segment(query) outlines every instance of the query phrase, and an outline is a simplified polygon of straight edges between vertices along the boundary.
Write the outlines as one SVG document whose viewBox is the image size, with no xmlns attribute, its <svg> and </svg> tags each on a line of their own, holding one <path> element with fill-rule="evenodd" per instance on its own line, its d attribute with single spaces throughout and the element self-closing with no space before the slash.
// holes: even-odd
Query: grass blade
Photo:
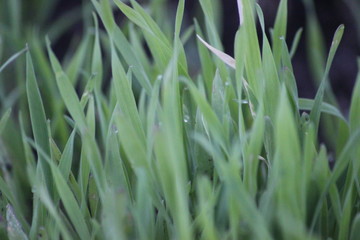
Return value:
<svg viewBox="0 0 360 240">
<path fill-rule="evenodd" d="M 45 126 L 47 126 L 46 118 L 43 103 L 37 83 L 32 61 L 30 53 L 28 52 L 26 57 L 27 61 L 27 71 L 26 88 L 29 105 L 30 115 L 33 132 L 34 137 L 36 145 L 40 148 L 43 149 L 46 154 L 50 155 L 49 135 Z M 44 180 L 51 195 L 52 193 L 53 183 L 52 181 L 50 169 L 44 158 L 43 158 L 38 154 L 42 173 L 44 174 Z"/>
<path fill-rule="evenodd" d="M 24 53 L 28 51 L 28 47 L 25 47 L 25 48 L 16 53 L 12 56 L 4 63 L 0 66 L 0 73 L 10 64 L 13 62 Z"/>
<path fill-rule="evenodd" d="M 336 52 L 342 38 L 344 31 L 344 26 L 340 25 L 336 31 L 333 39 L 328 58 L 326 65 L 325 72 L 319 88 L 315 98 L 315 100 L 310 116 L 311 121 L 315 124 L 315 128 L 317 132 L 320 119 L 321 110 L 321 103 L 322 105 L 325 90 L 330 69 L 331 66 Z"/>
<path fill-rule="evenodd" d="M 8 109 L 3 115 L 1 118 L 0 123 L 0 137 L 4 129 L 5 128 L 11 114 L 11 109 Z"/>
<path fill-rule="evenodd" d="M 349 120 L 350 118 L 350 125 L 351 131 L 355 131 L 356 129 L 360 128 L 360 120 L 359 122 L 360 116 L 360 58 L 358 61 L 359 71 L 356 82 L 353 92 L 352 97 L 350 111 Z"/>
</svg>

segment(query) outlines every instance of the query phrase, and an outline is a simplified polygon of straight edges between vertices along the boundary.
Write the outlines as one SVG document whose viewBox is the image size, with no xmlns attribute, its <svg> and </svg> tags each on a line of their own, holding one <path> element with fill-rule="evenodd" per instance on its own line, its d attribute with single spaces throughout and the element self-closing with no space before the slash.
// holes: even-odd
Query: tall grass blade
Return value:
<svg viewBox="0 0 360 240">
<path fill-rule="evenodd" d="M 344 26 L 340 25 L 336 31 L 333 39 L 325 69 L 324 75 L 317 93 L 315 98 L 315 102 L 312 109 L 310 116 L 311 120 L 315 125 L 315 129 L 318 129 L 318 127 L 320 119 L 320 115 L 321 111 L 320 112 L 321 104 L 322 104 L 325 90 L 330 69 L 331 66 L 336 52 L 342 38 L 344 31 Z"/>
</svg>

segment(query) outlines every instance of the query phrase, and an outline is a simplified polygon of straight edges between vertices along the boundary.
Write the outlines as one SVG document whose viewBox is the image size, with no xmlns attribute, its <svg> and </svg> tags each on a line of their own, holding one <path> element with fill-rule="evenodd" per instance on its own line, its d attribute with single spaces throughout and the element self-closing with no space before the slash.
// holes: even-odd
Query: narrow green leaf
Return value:
<svg viewBox="0 0 360 240">
<path fill-rule="evenodd" d="M 311 119 L 315 125 L 315 127 L 316 131 L 317 131 L 320 119 L 321 109 L 321 103 L 322 105 L 325 90 L 330 69 L 331 66 L 336 52 L 342 38 L 344 31 L 344 25 L 340 25 L 336 31 L 333 39 L 328 58 L 326 65 L 325 72 L 319 88 L 315 98 L 315 100 L 310 116 Z"/>
<path fill-rule="evenodd" d="M 11 114 L 11 109 L 8 109 L 3 115 L 1 118 L 0 123 L 0 137 L 2 133 L 6 126 L 7 122 L 8 121 Z"/>
<path fill-rule="evenodd" d="M 120 61 L 118 58 L 116 51 L 114 47 L 112 47 L 111 59 L 113 80 L 114 80 L 115 90 L 118 102 L 121 112 L 128 116 L 131 122 L 134 126 L 134 130 L 136 130 L 137 134 L 140 138 L 144 138 L 144 134 L 142 126 L 137 109 L 135 99 L 133 94 L 132 89 L 126 74 Z"/>
<path fill-rule="evenodd" d="M 28 47 L 25 47 L 25 48 L 21 50 L 13 55 L 4 63 L 0 66 L 0 73 L 10 64 L 13 62 L 24 53 L 28 51 Z"/>
<path fill-rule="evenodd" d="M 90 36 L 86 35 L 81 42 L 77 49 L 72 58 L 68 63 L 67 67 L 65 68 L 65 72 L 66 74 L 69 78 L 72 84 L 75 85 L 79 74 L 81 71 L 82 66 L 85 60 L 85 58 L 87 53 L 87 49 L 89 44 L 89 37 Z"/>
<path fill-rule="evenodd" d="M 290 54 L 291 58 L 293 58 L 295 54 L 297 49 L 303 32 L 303 28 L 300 28 L 296 33 L 294 39 L 293 38 L 292 48 L 291 46 Z"/>
<path fill-rule="evenodd" d="M 223 127 L 221 123 L 214 112 L 204 96 L 200 92 L 194 85 L 193 83 L 189 81 L 185 81 L 185 82 L 189 88 L 192 95 L 200 110 L 204 116 L 204 119 L 209 126 L 211 132 L 214 136 L 220 143 L 221 145 L 225 146 L 225 143 L 224 132 L 222 131 Z"/>
<path fill-rule="evenodd" d="M 241 26 L 245 28 L 246 36 L 246 44 L 249 48 L 246 48 L 246 55 L 245 68 L 247 73 L 248 79 L 247 79 L 251 88 L 254 92 L 256 99 L 260 98 L 262 95 L 263 87 L 262 80 L 259 76 L 259 72 L 261 73 L 262 69 L 261 64 L 261 57 L 257 34 L 256 29 L 254 14 L 254 0 L 242 0 L 243 9 L 244 17 L 244 24 Z"/>
<path fill-rule="evenodd" d="M 292 105 L 295 107 L 294 111 L 297 111 L 299 107 L 298 104 L 298 91 L 296 81 L 289 51 L 285 41 L 285 39 L 280 39 L 282 40 L 281 57 L 281 68 L 279 71 L 280 78 L 283 83 L 285 83 L 285 85 L 289 93 L 290 93 Z"/>
<path fill-rule="evenodd" d="M 281 96 L 279 102 L 276 122 L 275 123 L 275 155 L 270 175 L 271 189 L 274 189 L 276 198 L 277 213 L 280 225 L 285 238 L 290 239 L 294 238 L 296 236 L 305 236 L 305 227 L 303 223 L 303 220 L 305 216 L 305 205 L 301 200 L 301 182 L 298 180 L 301 179 L 301 159 L 300 144 L 295 119 L 291 110 L 289 98 L 285 88 L 283 87 Z"/>
<path fill-rule="evenodd" d="M 33 133 L 36 145 L 40 148 L 43 149 L 46 154 L 50 155 L 49 135 L 46 128 L 47 124 L 45 113 L 42 100 L 39 89 L 37 83 L 32 61 L 30 53 L 28 52 L 26 57 L 27 61 L 26 76 L 26 89 L 29 106 L 30 116 Z M 42 172 L 45 178 L 44 180 L 46 183 L 50 193 L 52 193 L 52 181 L 50 169 L 44 158 L 38 154 L 38 156 Z"/>
<path fill-rule="evenodd" d="M 197 42 L 198 52 L 200 59 L 202 72 L 202 76 L 205 82 L 206 89 L 209 96 L 211 96 L 212 88 L 212 83 L 213 77 L 215 73 L 215 66 L 208 51 L 207 51 L 205 46 L 201 43 L 201 42 L 197 37 Z M 203 35 L 200 28 L 199 24 L 195 19 L 195 27 L 197 35 L 198 36 L 202 37 Z"/>
<path fill-rule="evenodd" d="M 116 26 L 108 0 L 101 0 L 101 3 L 95 0 L 91 0 L 101 18 L 110 37 L 113 41 L 116 47 L 120 52 L 128 64 L 129 66 L 133 66 L 135 75 L 142 87 L 146 89 L 147 93 L 151 93 L 151 86 L 150 81 L 138 57 L 132 47 L 119 27 Z"/>
<path fill-rule="evenodd" d="M 62 235 L 65 238 L 63 239 L 69 240 L 73 239 L 70 234 L 66 226 L 58 212 L 60 210 L 56 208 L 54 203 L 53 203 L 49 194 L 44 186 L 40 186 L 38 190 L 37 189 L 40 199 L 44 205 L 47 209 L 49 213 L 53 218 L 55 220 L 56 224 L 60 230 Z"/>
<path fill-rule="evenodd" d="M 174 39 L 180 39 L 180 33 L 183 19 L 184 13 L 185 2 L 184 0 L 180 0 L 178 4 L 176 13 L 175 22 L 175 26 Z"/>
<path fill-rule="evenodd" d="M 358 61 L 359 71 L 354 89 L 353 91 L 351 103 L 349 121 L 350 119 L 350 125 L 351 131 L 355 131 L 356 129 L 360 128 L 360 58 Z"/>
<path fill-rule="evenodd" d="M 264 106 L 265 110 L 265 114 L 270 116 L 273 120 L 276 112 L 276 103 L 277 105 L 280 89 L 280 81 L 278 73 L 277 67 L 271 47 L 266 35 L 264 19 L 262 11 L 259 5 L 256 5 L 256 9 L 258 14 L 259 20 L 262 30 L 263 37 L 262 52 L 262 64 L 265 77 L 266 76 L 265 87 Z"/>
<path fill-rule="evenodd" d="M 286 0 L 281 0 L 278 9 L 275 21 L 272 38 L 273 48 L 274 58 L 276 65 L 279 70 L 280 67 L 281 53 L 282 49 L 283 41 L 282 39 L 286 39 L 287 25 L 287 9 L 288 1 Z"/>
<path fill-rule="evenodd" d="M 339 224 L 339 232 L 338 239 L 349 239 L 349 234 L 350 234 L 352 211 L 354 206 L 353 206 L 352 187 L 353 186 L 349 187 L 346 197 L 343 207 L 342 215 L 341 220 Z"/>
<path fill-rule="evenodd" d="M 360 215 L 359 213 L 354 217 L 353 222 L 351 228 L 350 238 L 348 239 L 353 240 L 357 240 L 359 238 L 360 234 Z"/>
<path fill-rule="evenodd" d="M 360 143 L 360 129 L 357 129 L 350 137 L 347 142 L 343 150 L 338 158 L 334 168 L 331 176 L 327 180 L 326 186 L 325 187 L 319 199 L 314 212 L 311 227 L 311 231 L 313 231 L 314 230 L 317 219 L 318 218 L 322 207 L 326 196 L 331 186 L 339 179 L 341 175 L 346 169 L 351 159 L 349 156 L 352 153 L 359 147 Z"/>
<path fill-rule="evenodd" d="M 30 139 L 28 140 L 30 144 L 37 149 L 40 155 L 47 161 L 51 168 L 52 176 L 57 190 L 67 213 L 77 233 L 81 239 L 90 239 L 90 235 L 88 227 L 77 203 L 76 199 L 67 182 L 60 171 L 60 169 L 54 164 L 46 153 L 40 148 Z"/>
<path fill-rule="evenodd" d="M 95 38 L 93 48 L 92 59 L 91 66 L 91 70 L 92 74 L 95 74 L 95 81 L 96 89 L 101 90 L 103 74 L 103 70 L 102 55 L 100 43 L 99 34 L 99 29 L 97 17 L 93 12 L 93 17 L 95 25 Z"/>
<path fill-rule="evenodd" d="M 347 122 L 347 121 L 341 112 L 334 106 L 328 103 L 324 102 L 322 102 L 320 110 L 321 112 L 329 114 L 337 117 L 345 122 Z M 299 98 L 299 107 L 301 110 L 305 110 L 309 111 L 313 109 L 315 101 L 312 99 Z"/>
<path fill-rule="evenodd" d="M 74 147 L 75 130 L 74 129 L 70 136 L 67 143 L 66 144 L 60 159 L 59 164 L 59 169 L 66 180 L 68 178 L 71 171 L 72 162 Z"/>
<path fill-rule="evenodd" d="M 245 149 L 244 160 L 244 185 L 247 189 L 251 197 L 255 197 L 258 190 L 258 176 L 259 158 L 263 143 L 265 128 L 264 109 L 260 106 L 253 124 L 250 137 L 248 144 Z"/>
<path fill-rule="evenodd" d="M 198 212 L 199 224 L 202 230 L 203 239 L 214 240 L 219 239 L 214 220 L 214 210 L 216 202 L 216 196 L 214 191 L 209 180 L 205 177 L 201 177 L 198 181 L 197 187 L 198 199 L 198 206 L 197 208 Z"/>
<path fill-rule="evenodd" d="M 55 74 L 56 78 L 57 85 L 60 91 L 63 100 L 68 110 L 75 121 L 81 132 L 85 131 L 86 127 L 86 123 L 85 116 L 74 88 L 66 74 L 64 73 L 60 64 L 50 47 L 50 43 L 47 39 L 47 44 L 48 52 L 53 70 Z"/>
</svg>

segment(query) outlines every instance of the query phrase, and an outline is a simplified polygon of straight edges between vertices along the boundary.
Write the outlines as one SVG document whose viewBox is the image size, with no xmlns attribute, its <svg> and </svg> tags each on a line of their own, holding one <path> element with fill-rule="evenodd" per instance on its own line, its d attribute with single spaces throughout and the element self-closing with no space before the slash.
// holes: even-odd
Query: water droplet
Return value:
<svg viewBox="0 0 360 240">
<path fill-rule="evenodd" d="M 187 123 L 190 121 L 190 116 L 189 115 L 185 115 L 184 118 L 184 122 Z"/>
<path fill-rule="evenodd" d="M 118 132 L 118 129 L 114 123 L 111 127 L 112 130 L 114 134 L 118 134 L 119 130 Z"/>
</svg>

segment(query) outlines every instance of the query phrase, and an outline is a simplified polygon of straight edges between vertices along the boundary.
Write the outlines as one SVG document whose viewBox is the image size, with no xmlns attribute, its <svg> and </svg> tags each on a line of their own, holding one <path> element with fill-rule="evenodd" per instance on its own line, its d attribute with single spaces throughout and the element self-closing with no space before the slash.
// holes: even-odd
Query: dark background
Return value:
<svg viewBox="0 0 360 240">
<path fill-rule="evenodd" d="M 331 44 L 333 35 L 337 27 L 341 24 L 345 24 L 345 33 L 343 39 L 336 56 L 330 74 L 331 84 L 338 100 L 342 111 L 346 113 L 349 107 L 352 90 L 354 85 L 357 73 L 357 58 L 360 54 L 360 40 L 357 36 L 357 26 L 349 8 L 342 0 L 314 0 L 317 15 L 321 26 L 328 49 Z M 293 60 L 294 69 L 298 84 L 300 97 L 314 98 L 316 92 L 316 88 L 309 69 L 306 51 L 305 39 L 305 27 L 306 23 L 305 14 L 305 10 L 302 1 L 298 0 L 288 0 L 289 15 L 288 32 L 287 37 L 288 45 L 290 45 L 296 32 L 300 27 L 304 27 L 304 31 L 296 54 Z M 228 54 L 233 55 L 233 43 L 236 31 L 239 23 L 237 5 L 236 0 L 222 0 L 223 25 L 222 40 L 225 50 Z M 264 14 L 267 28 L 273 27 L 279 0 L 259 0 L 258 3 L 262 7 Z M 190 24 L 195 16 L 198 19 L 202 17 L 198 0 L 186 0 L 186 10 L 185 17 Z M 71 38 L 82 27 L 80 22 L 56 44 L 55 49 L 63 49 L 68 45 Z M 60 15 L 63 12 L 80 5 L 82 1 L 66 0 L 62 0 L 59 4 L 56 12 Z M 174 9 L 178 1 L 176 0 L 171 0 L 169 4 L 169 9 Z"/>
</svg>

